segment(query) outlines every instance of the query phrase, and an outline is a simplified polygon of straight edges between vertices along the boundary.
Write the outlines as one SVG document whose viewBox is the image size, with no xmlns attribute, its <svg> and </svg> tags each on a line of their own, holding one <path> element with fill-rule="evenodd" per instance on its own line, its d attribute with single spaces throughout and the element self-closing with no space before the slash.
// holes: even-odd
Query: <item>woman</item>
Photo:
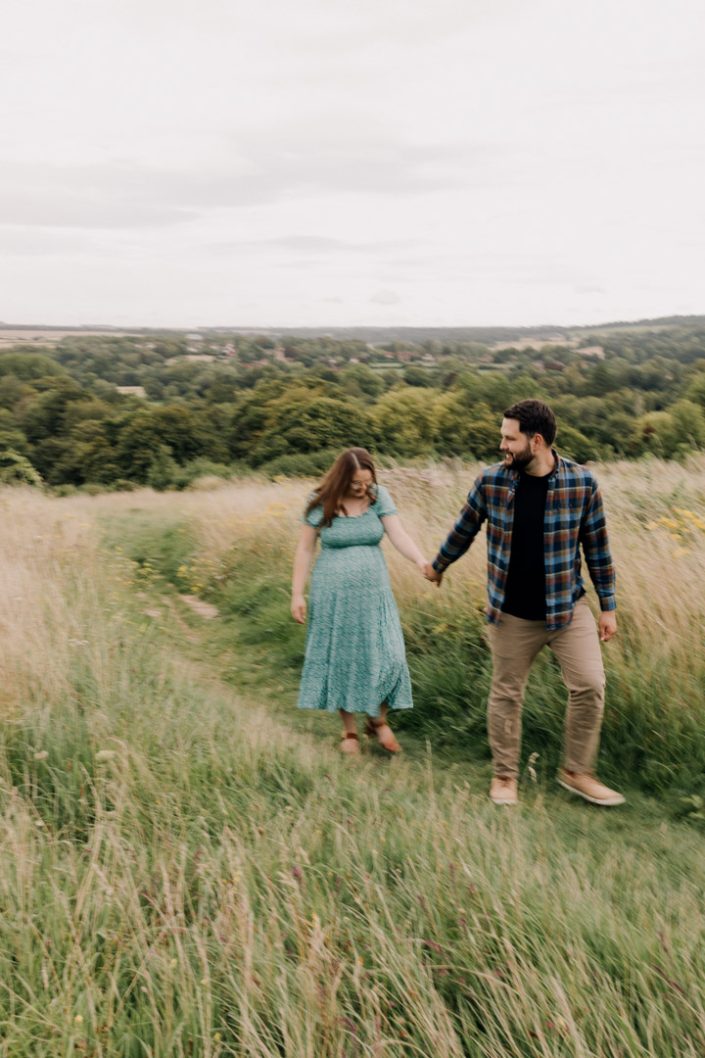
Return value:
<svg viewBox="0 0 705 1058">
<path fill-rule="evenodd" d="M 385 531 L 394 547 L 423 571 L 428 563 L 403 527 L 388 491 L 377 483 L 373 460 L 364 448 L 350 448 L 339 456 L 309 499 L 294 562 L 291 609 L 292 617 L 302 625 L 306 620 L 305 584 L 319 536 L 322 548 L 312 576 L 307 644 L 298 703 L 299 707 L 339 712 L 343 723 L 342 752 L 360 753 L 355 713 L 368 713 L 366 732 L 391 754 L 401 749 L 387 721 L 387 710 L 412 708 L 412 694 L 400 622 L 380 544 Z"/>
</svg>

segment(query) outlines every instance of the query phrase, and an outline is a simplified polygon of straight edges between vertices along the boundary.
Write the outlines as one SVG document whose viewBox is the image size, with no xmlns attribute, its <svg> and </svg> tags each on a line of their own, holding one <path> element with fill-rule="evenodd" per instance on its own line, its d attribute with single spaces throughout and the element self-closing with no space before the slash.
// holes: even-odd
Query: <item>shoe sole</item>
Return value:
<svg viewBox="0 0 705 1058">
<path fill-rule="evenodd" d="M 574 787 L 559 778 L 557 781 L 559 785 L 569 792 L 580 797 L 590 803 L 603 807 L 615 807 L 625 803 L 625 799 L 622 795 L 618 795 L 613 799 L 601 799 L 592 797 Z"/>
</svg>

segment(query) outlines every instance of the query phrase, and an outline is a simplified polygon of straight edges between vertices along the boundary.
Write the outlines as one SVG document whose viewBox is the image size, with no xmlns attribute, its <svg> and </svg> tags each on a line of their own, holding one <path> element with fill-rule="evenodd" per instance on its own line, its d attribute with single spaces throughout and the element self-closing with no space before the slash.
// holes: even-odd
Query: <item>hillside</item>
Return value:
<svg viewBox="0 0 705 1058">
<path fill-rule="evenodd" d="M 400 731 L 406 754 L 389 762 L 370 749 L 358 764 L 338 757 L 335 720 L 295 716 L 292 708 L 303 634 L 288 618 L 286 582 L 305 483 L 253 481 L 205 492 L 119 494 L 52 499 L 30 490 L 2 491 L 2 776 L 3 843 L 0 966 L 3 1045 L 12 1058 L 89 1054 L 99 1058 L 234 1056 L 348 1058 L 358 1055 L 615 1058 L 699 1058 L 705 1048 L 703 961 L 705 866 L 697 786 L 702 769 L 701 597 L 691 589 L 704 573 L 705 462 L 693 460 L 686 469 L 662 464 L 602 468 L 620 574 L 620 635 L 607 654 L 611 694 L 601 768 L 627 790 L 627 806 L 610 813 L 573 803 L 552 782 L 560 710 L 549 665 L 529 691 L 526 750 L 542 754 L 522 776 L 523 803 L 516 812 L 497 810 L 487 800 L 488 769 L 478 724 L 482 693 L 479 553 L 470 556 L 439 593 L 431 594 L 390 556 L 394 586 L 403 613 L 418 700 L 418 724 Z M 458 499 L 465 473 L 398 471 L 388 479 L 408 526 L 430 547 Z M 192 612 L 187 594 L 218 608 L 211 620 Z M 434 494 L 432 518 L 423 497 Z"/>
</svg>

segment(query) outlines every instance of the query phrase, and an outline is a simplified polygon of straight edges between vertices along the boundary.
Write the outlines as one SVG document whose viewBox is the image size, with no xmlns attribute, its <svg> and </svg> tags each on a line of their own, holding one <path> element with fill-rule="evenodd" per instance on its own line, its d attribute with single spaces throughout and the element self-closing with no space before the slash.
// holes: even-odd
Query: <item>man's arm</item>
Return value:
<svg viewBox="0 0 705 1058">
<path fill-rule="evenodd" d="M 440 548 L 436 557 L 432 564 L 432 569 L 440 576 L 444 573 L 445 569 L 463 555 L 471 545 L 487 515 L 487 510 L 483 488 L 482 477 L 476 479 L 456 522 L 453 528 Z"/>
<path fill-rule="evenodd" d="M 579 538 L 582 545 L 591 579 L 597 592 L 605 621 L 600 622 L 601 638 L 609 639 L 616 629 L 616 622 L 606 619 L 606 615 L 616 610 L 616 577 L 611 555 L 601 494 L 596 481 L 593 480 L 590 500 L 582 521 Z M 604 635 L 606 631 L 610 631 L 610 635 Z"/>
</svg>

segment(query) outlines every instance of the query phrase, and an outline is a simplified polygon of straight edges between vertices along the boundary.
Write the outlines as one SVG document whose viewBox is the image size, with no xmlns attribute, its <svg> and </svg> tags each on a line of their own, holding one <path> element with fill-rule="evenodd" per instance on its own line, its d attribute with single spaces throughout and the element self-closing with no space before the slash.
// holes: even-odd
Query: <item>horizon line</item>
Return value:
<svg viewBox="0 0 705 1058">
<path fill-rule="evenodd" d="M 270 332 L 308 330 L 327 332 L 351 330 L 424 330 L 431 331 L 448 330 L 481 331 L 504 330 L 516 331 L 527 330 L 533 331 L 591 329 L 621 326 L 632 326 L 684 321 L 705 321 L 704 313 L 673 314 L 633 319 L 616 319 L 592 323 L 492 324 L 405 324 L 397 323 L 297 324 L 257 324 L 253 325 L 211 324 L 174 325 L 93 323 L 69 324 L 28 322 L 18 323 L 0 321 L 0 331 L 14 330 L 139 331 L 166 331 L 170 332 L 199 331 Z"/>
</svg>

